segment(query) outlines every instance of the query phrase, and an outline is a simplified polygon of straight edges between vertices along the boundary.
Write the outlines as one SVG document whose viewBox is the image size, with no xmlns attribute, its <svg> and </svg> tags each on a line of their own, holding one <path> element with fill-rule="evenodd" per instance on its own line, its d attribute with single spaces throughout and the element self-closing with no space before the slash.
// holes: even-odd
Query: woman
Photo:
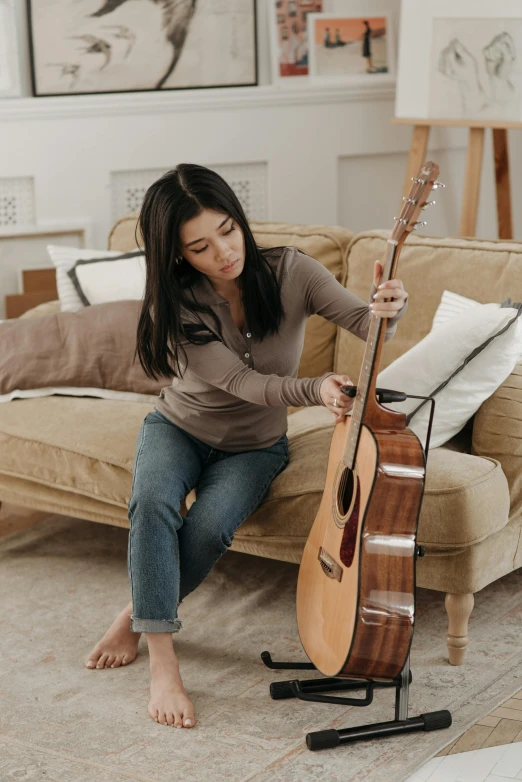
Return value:
<svg viewBox="0 0 522 782">
<path fill-rule="evenodd" d="M 368 21 L 364 19 L 363 23 L 365 26 L 365 31 L 363 35 L 362 57 L 366 59 L 366 72 L 369 73 L 375 72 L 374 71 L 372 60 L 371 47 L 370 43 L 371 33 L 371 29 Z"/>
<path fill-rule="evenodd" d="M 231 543 L 236 529 L 261 503 L 272 481 L 288 465 L 287 405 L 324 405 L 334 414 L 335 422 L 343 420 L 352 402 L 339 389 L 351 379 L 331 372 L 316 378 L 296 378 L 308 315 L 315 312 L 367 339 L 371 311 L 389 319 L 386 337 L 393 336 L 396 321 L 405 313 L 406 294 L 399 279 L 386 282 L 376 293 L 370 307 L 343 287 L 322 264 L 293 247 L 258 248 L 242 208 L 234 192 L 218 174 L 200 165 L 182 164 L 159 179 L 147 190 L 139 219 L 146 260 L 146 287 L 137 332 L 137 352 L 144 370 L 149 377 L 173 377 L 173 384 L 162 389 L 154 410 L 145 417 L 137 439 L 128 515 L 130 523 L 128 562 L 132 598 L 85 661 L 86 666 L 99 669 L 129 664 L 136 656 L 140 634 L 145 631 L 150 657 L 151 684 L 148 714 L 159 723 L 177 727 L 195 726 L 194 708 L 184 688 L 171 636 L 182 627 L 176 611 L 180 602 L 198 586 Z M 180 513 L 181 503 L 194 486 L 198 496 L 184 518 Z M 383 269 L 377 261 L 374 272 L 377 284 Z"/>
</svg>

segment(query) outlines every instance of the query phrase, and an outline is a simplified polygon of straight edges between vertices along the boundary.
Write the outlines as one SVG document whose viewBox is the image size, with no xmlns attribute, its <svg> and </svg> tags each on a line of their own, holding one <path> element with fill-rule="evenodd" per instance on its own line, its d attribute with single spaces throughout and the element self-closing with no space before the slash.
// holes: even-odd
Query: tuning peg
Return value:
<svg viewBox="0 0 522 782">
<path fill-rule="evenodd" d="M 404 201 L 411 204 L 417 204 L 417 200 L 405 196 L 403 197 L 403 201 Z"/>
<path fill-rule="evenodd" d="M 437 181 L 434 184 L 432 189 L 436 190 L 437 189 L 446 187 L 446 185 L 441 182 Z"/>
<path fill-rule="evenodd" d="M 413 230 L 416 230 L 418 226 L 423 226 L 427 225 L 427 221 L 418 221 L 420 222 L 416 222 L 413 228 Z"/>
<path fill-rule="evenodd" d="M 423 208 L 423 210 L 427 208 L 436 204 L 436 201 L 434 200 L 427 202 Z"/>
</svg>

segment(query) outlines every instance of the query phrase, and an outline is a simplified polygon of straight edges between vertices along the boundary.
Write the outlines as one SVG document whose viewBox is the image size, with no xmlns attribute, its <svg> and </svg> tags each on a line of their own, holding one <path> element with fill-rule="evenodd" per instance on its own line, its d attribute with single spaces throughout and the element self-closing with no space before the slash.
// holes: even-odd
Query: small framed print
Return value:
<svg viewBox="0 0 522 782">
<path fill-rule="evenodd" d="M 309 62 L 309 74 L 311 79 L 362 83 L 395 81 L 395 55 L 393 22 L 390 16 L 353 16 L 337 13 L 313 13 L 308 16 Z"/>
<path fill-rule="evenodd" d="M 272 74 L 272 83 L 289 82 L 296 81 L 296 77 L 308 76 L 309 71 L 308 46 L 308 28 L 307 21 L 309 14 L 322 12 L 329 0 L 269 0 L 270 21 L 270 39 Z"/>
</svg>

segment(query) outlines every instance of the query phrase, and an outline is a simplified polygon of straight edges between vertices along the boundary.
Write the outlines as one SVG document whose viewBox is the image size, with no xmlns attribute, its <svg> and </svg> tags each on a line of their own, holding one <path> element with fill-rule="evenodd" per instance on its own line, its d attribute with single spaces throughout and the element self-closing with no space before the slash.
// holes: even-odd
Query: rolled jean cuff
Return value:
<svg viewBox="0 0 522 782">
<path fill-rule="evenodd" d="M 179 631 L 182 627 L 182 622 L 180 619 L 168 620 L 140 619 L 131 614 L 130 623 L 130 627 L 133 632 L 158 633 L 174 633 Z"/>
</svg>

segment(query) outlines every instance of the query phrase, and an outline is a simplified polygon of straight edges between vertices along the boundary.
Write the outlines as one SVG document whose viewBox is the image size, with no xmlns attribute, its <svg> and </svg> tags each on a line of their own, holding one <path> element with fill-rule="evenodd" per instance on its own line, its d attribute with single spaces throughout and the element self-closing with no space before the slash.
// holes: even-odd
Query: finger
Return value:
<svg viewBox="0 0 522 782">
<path fill-rule="evenodd" d="M 454 47 L 455 51 L 457 51 L 460 56 L 463 57 L 467 54 L 468 54 L 468 51 L 464 45 L 460 40 L 456 39 L 455 40 Z"/>
<path fill-rule="evenodd" d="M 380 290 L 388 288 L 402 288 L 403 284 L 401 280 L 399 279 L 394 279 L 386 281 L 378 286 L 378 290 Z"/>
<path fill-rule="evenodd" d="M 388 299 L 390 300 L 378 299 L 376 300 L 370 305 L 373 310 L 378 309 L 383 309 L 396 308 L 400 309 L 404 303 L 403 297 L 397 297 L 399 298 Z"/>
<path fill-rule="evenodd" d="M 394 303 L 391 308 L 385 309 L 386 304 L 375 309 L 372 309 L 373 314 L 377 315 L 379 317 L 383 317 L 390 318 L 397 314 L 400 311 L 401 307 L 396 307 Z"/>
<path fill-rule="evenodd" d="M 381 263 L 379 261 L 375 261 L 374 268 L 374 279 L 373 283 L 376 288 L 378 287 L 380 279 L 381 279 L 383 271 L 383 267 Z"/>
<path fill-rule="evenodd" d="M 400 309 L 405 305 L 406 298 L 402 296 L 395 297 L 386 299 L 375 299 L 371 304 L 375 305 L 372 309 L 383 307 L 387 307 L 390 305 L 399 309 Z"/>
<path fill-rule="evenodd" d="M 381 309 L 401 309 L 404 303 L 403 297 L 398 297 L 397 299 L 389 300 L 376 300 L 369 306 L 373 311 Z"/>
<path fill-rule="evenodd" d="M 383 289 L 379 290 L 373 295 L 373 299 L 382 301 L 386 299 L 394 298 L 398 298 L 401 294 L 401 289 L 396 288 L 392 289 L 393 288 Z"/>
<path fill-rule="evenodd" d="M 397 288 L 395 289 L 387 289 L 380 291 L 378 291 L 374 294 L 373 299 L 374 302 L 380 302 L 394 300 L 396 301 L 401 300 L 405 300 L 407 295 L 405 291 L 401 288 Z"/>
</svg>

